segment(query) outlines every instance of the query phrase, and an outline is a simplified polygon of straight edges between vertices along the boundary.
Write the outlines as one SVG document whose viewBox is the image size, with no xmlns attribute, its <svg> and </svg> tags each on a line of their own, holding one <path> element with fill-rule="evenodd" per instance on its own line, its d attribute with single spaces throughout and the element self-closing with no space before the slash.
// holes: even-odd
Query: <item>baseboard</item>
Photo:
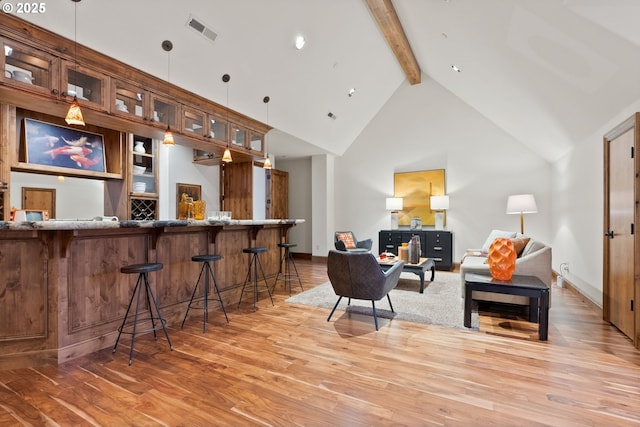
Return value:
<svg viewBox="0 0 640 427">
<path fill-rule="evenodd" d="M 565 287 L 579 297 L 581 301 L 585 303 L 602 317 L 603 316 L 602 307 L 592 300 L 586 295 L 579 290 L 571 281 L 564 277 L 562 281 L 564 289 Z M 555 271 L 553 271 L 553 283 L 557 285 L 557 281 L 558 273 Z"/>
<path fill-rule="evenodd" d="M 295 259 L 310 260 L 312 260 L 312 254 L 308 253 L 302 253 L 294 252 L 290 252 L 292 257 Z"/>
</svg>

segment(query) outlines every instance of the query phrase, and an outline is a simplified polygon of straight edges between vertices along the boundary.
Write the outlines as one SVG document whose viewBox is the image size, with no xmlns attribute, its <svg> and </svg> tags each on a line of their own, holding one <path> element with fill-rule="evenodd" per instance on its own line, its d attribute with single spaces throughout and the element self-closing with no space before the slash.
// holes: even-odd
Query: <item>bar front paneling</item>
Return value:
<svg viewBox="0 0 640 427">
<path fill-rule="evenodd" d="M 149 262 L 161 262 L 164 268 L 149 275 L 164 317 L 169 325 L 181 322 L 202 264 L 191 261 L 193 255 L 218 252 L 223 258 L 214 265 L 218 283 L 226 306 L 235 310 L 248 267 L 249 257 L 241 251 L 243 247 L 264 246 L 268 251 L 260 256 L 266 275 L 272 278 L 279 269 L 280 249 L 277 244 L 286 238 L 287 230 L 303 220 L 269 220 L 259 221 L 243 220 L 225 222 L 193 221 L 173 222 L 167 226 L 166 221 L 116 222 L 83 221 L 11 223 L 2 223 L 0 229 L 0 369 L 59 363 L 112 346 L 125 313 L 137 277 L 120 273 L 120 268 L 125 265 Z"/>
</svg>

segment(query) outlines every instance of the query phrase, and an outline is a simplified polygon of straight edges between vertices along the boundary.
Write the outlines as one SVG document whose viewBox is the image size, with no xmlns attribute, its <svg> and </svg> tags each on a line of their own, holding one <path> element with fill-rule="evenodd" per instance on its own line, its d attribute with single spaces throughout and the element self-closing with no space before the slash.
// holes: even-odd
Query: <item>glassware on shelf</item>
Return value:
<svg viewBox="0 0 640 427">
<path fill-rule="evenodd" d="M 194 219 L 197 220 L 205 220 L 206 202 L 202 200 L 198 200 L 193 202 L 194 215 Z"/>
</svg>

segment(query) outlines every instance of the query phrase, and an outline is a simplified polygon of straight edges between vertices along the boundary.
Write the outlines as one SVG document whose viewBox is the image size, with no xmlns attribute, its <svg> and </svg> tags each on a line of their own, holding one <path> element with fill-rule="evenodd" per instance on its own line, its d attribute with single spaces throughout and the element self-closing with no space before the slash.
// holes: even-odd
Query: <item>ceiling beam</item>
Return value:
<svg viewBox="0 0 640 427">
<path fill-rule="evenodd" d="M 365 0 L 379 27 L 396 57 L 411 85 L 418 84 L 421 82 L 421 71 L 391 0 Z"/>
</svg>

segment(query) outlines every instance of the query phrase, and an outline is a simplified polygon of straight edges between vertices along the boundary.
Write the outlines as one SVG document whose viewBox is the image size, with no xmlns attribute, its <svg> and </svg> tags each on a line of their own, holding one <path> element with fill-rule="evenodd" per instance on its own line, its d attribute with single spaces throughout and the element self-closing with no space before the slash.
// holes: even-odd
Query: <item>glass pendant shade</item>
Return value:
<svg viewBox="0 0 640 427">
<path fill-rule="evenodd" d="M 269 159 L 268 155 L 265 159 L 263 166 L 264 169 L 272 169 L 272 165 L 270 161 L 270 157 Z"/>
<path fill-rule="evenodd" d="M 169 126 L 168 126 L 165 132 L 163 140 L 163 144 L 166 145 L 173 145 L 175 144 L 173 136 Z"/>
<path fill-rule="evenodd" d="M 75 95 L 65 118 L 66 123 L 70 125 L 79 125 L 84 126 L 85 124 L 81 110 L 78 101 Z"/>
<path fill-rule="evenodd" d="M 232 162 L 232 159 L 231 154 L 229 148 L 226 148 L 223 155 L 222 160 L 223 162 L 228 163 Z"/>
</svg>

